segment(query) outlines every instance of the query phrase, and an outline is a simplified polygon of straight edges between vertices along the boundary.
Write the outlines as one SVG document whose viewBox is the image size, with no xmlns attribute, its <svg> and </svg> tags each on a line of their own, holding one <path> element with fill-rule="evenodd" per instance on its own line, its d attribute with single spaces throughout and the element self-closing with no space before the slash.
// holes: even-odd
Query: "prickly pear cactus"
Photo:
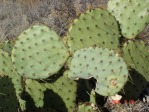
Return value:
<svg viewBox="0 0 149 112">
<path fill-rule="evenodd" d="M 18 112 L 19 107 L 15 91 L 13 84 L 11 81 L 11 79 L 6 76 L 2 76 L 4 77 L 0 77 L 0 112 Z"/>
<path fill-rule="evenodd" d="M 19 36 L 17 42 L 16 40 L 15 45 L 12 51 L 12 60 L 15 67 L 20 75 L 24 77 L 35 79 L 44 79 L 58 72 L 63 65 L 67 59 L 69 55 L 68 51 L 66 47 L 61 39 L 56 33 L 56 32 L 52 30 L 45 26 L 41 25 L 34 25 L 25 31 Z"/>
<path fill-rule="evenodd" d="M 83 104 L 79 104 L 78 107 L 77 112 L 101 112 L 95 108 L 94 104 L 90 103 L 86 103 L 86 105 L 84 102 Z"/>
<path fill-rule="evenodd" d="M 144 42 L 143 41 L 139 41 L 135 40 L 137 41 L 128 41 L 128 42 L 124 44 L 123 51 L 123 56 L 128 65 L 132 68 L 133 68 L 147 80 L 145 81 L 149 81 L 149 68 L 148 70 L 149 64 L 149 46 L 146 46 Z"/>
<path fill-rule="evenodd" d="M 0 69 L 0 75 L 5 75 L 9 77 L 14 85 L 15 91 L 16 91 L 16 95 L 19 101 L 21 109 L 24 110 L 25 110 L 26 106 L 25 108 L 25 101 L 21 99 L 21 95 L 23 90 L 22 83 L 22 79 L 20 75 L 18 74 L 14 68 L 12 63 L 11 60 L 10 54 L 6 52 L 1 49 L 0 50 L 0 66 L 1 64 Z"/>
<path fill-rule="evenodd" d="M 7 52 L 10 53 L 11 53 L 12 50 L 15 43 L 15 41 L 11 40 L 7 40 L 7 41 L 0 43 L 0 49 L 2 49 Z"/>
<path fill-rule="evenodd" d="M 96 84 L 96 88 L 95 91 L 99 94 L 105 96 L 112 96 L 116 94 L 116 93 L 120 91 L 126 82 L 128 77 L 128 73 L 127 66 L 123 59 L 122 58 L 118 56 L 118 54 L 113 51 L 106 48 L 101 48 L 95 47 L 97 48 L 90 47 L 88 48 L 84 48 L 75 52 L 74 55 L 73 55 L 68 74 L 68 77 L 71 79 L 75 79 L 79 78 L 88 79 L 92 77 L 93 77 L 97 80 Z"/>
<path fill-rule="evenodd" d="M 69 29 L 69 30 L 66 40 L 67 38 L 67 43 L 72 54 L 73 53 L 79 49 L 91 46 L 105 47 L 113 49 L 118 50 L 119 42 L 119 32 L 117 23 L 115 19 L 108 11 L 99 8 L 95 8 L 97 9 L 88 10 L 84 13 L 81 14 L 73 23 Z"/>
<path fill-rule="evenodd" d="M 44 100 L 44 91 L 46 91 L 46 89 L 43 84 L 41 84 L 38 82 L 34 80 L 30 79 L 26 79 L 25 84 L 25 91 L 31 96 L 34 101 L 36 107 L 40 108 L 43 107 L 44 103 L 43 98 Z"/>
<path fill-rule="evenodd" d="M 136 37 L 145 27 L 149 22 L 149 0 L 109 0 L 108 5 L 108 10 L 112 13 L 110 14 L 114 15 L 117 20 L 120 24 L 121 29 L 122 31 L 122 35 L 127 38 L 130 39 L 132 39 Z"/>
<path fill-rule="evenodd" d="M 147 82 L 143 76 L 142 78 L 142 75 L 138 73 L 133 69 L 129 71 L 130 75 L 130 76 L 128 80 L 123 89 L 124 91 L 123 90 L 124 94 L 123 92 L 123 98 L 127 100 L 133 100 L 131 99 L 136 100 L 137 100 L 143 91 L 146 87 L 147 86 Z"/>
<path fill-rule="evenodd" d="M 26 92 L 32 97 L 35 103 L 35 106 L 39 108 L 43 107 L 45 108 L 49 107 L 56 110 L 56 111 L 67 112 L 71 112 L 75 109 L 76 103 L 77 89 L 77 85 L 75 81 L 72 81 L 67 78 L 67 73 L 65 73 L 64 76 L 62 76 L 59 78 L 54 82 L 49 83 L 49 82 L 44 83 L 40 83 L 37 81 L 30 79 L 26 79 L 26 83 L 25 88 Z M 61 101 L 62 99 L 62 103 Z M 66 105 L 66 109 L 65 107 Z"/>
<path fill-rule="evenodd" d="M 75 108 L 76 104 L 77 90 L 77 84 L 76 82 L 71 80 L 67 78 L 67 70 L 64 74 L 64 75 L 59 78 L 54 82 L 50 84 L 45 84 L 46 88 L 50 89 L 51 90 L 58 95 L 59 95 L 65 104 L 66 105 L 60 104 L 59 103 L 57 100 L 55 100 L 54 96 L 50 96 L 51 95 L 53 95 L 49 93 L 49 95 L 50 99 L 49 97 L 50 102 L 49 100 L 49 105 L 55 104 L 53 105 L 54 106 L 50 108 L 53 108 L 58 111 L 65 112 L 73 112 Z M 64 106 L 66 106 L 66 111 L 64 107 Z"/>
<path fill-rule="evenodd" d="M 7 68 L 5 63 L 7 61 L 4 55 L 5 52 L 1 49 L 0 50 L 0 66 L 1 64 L 0 69 L 0 74 L 2 77 L 5 73 L 5 70 Z M 5 67 L 6 67 L 6 68 L 5 68 Z"/>
<path fill-rule="evenodd" d="M 80 102 L 78 105 L 77 111 L 75 112 L 100 112 L 100 111 L 97 106 L 96 103 L 96 94 L 94 90 L 92 89 L 89 95 L 90 99 L 90 101 L 88 102 Z"/>
</svg>

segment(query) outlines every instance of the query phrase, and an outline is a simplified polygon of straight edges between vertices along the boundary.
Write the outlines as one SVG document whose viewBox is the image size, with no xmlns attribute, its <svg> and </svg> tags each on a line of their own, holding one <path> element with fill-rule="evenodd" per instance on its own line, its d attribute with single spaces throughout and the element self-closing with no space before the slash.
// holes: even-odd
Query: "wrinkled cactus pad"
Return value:
<svg viewBox="0 0 149 112">
<path fill-rule="evenodd" d="M 68 40 L 66 41 L 72 54 L 77 50 L 79 50 L 79 49 L 91 46 L 105 47 L 113 49 L 118 50 L 119 46 L 119 31 L 118 27 L 117 22 L 113 16 L 107 11 L 99 8 L 95 8 L 97 9 L 88 10 L 84 13 L 83 13 L 75 20 L 74 21 L 70 28 L 66 39 Z"/>
<path fill-rule="evenodd" d="M 90 47 L 88 48 L 84 48 L 75 52 L 72 58 L 72 60 L 70 64 L 69 72 L 68 73 L 68 77 L 71 79 L 75 79 L 79 78 L 88 79 L 92 77 L 93 77 L 97 80 L 96 84 L 96 88 L 95 91 L 99 94 L 103 95 L 104 96 L 110 96 L 114 95 L 121 90 L 125 83 L 126 83 L 128 76 L 128 71 L 127 66 L 123 59 L 115 52 L 106 48 L 102 48 L 94 47 L 96 48 Z"/>
<path fill-rule="evenodd" d="M 130 39 L 134 38 L 144 29 L 147 24 L 149 24 L 149 0 L 109 0 L 108 5 L 108 10 L 112 13 L 110 14 L 114 15 L 117 20 L 120 24 L 121 29 L 122 31 L 122 35 L 127 38 Z"/>
<path fill-rule="evenodd" d="M 41 25 L 34 25 L 25 31 L 19 36 L 17 42 L 16 40 L 15 45 L 12 51 L 12 61 L 16 69 L 21 76 L 34 79 L 44 79 L 58 72 L 66 61 L 69 55 L 68 51 L 66 47 L 61 39 L 57 34 L 56 32 L 52 30 L 45 26 Z"/>
<path fill-rule="evenodd" d="M 135 40 L 137 41 L 129 41 L 124 44 L 123 51 L 123 56 L 127 63 L 131 68 L 133 68 L 147 80 L 145 81 L 149 81 L 149 46 L 145 45 L 146 44 L 142 41 L 141 41 Z"/>
</svg>

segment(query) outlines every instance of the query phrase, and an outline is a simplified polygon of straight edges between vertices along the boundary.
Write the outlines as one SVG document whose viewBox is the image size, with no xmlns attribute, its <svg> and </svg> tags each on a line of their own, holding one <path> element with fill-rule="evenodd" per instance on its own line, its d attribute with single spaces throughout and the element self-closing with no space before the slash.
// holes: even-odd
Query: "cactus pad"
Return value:
<svg viewBox="0 0 149 112">
<path fill-rule="evenodd" d="M 118 54 L 113 51 L 106 48 L 100 48 L 94 47 L 96 48 L 90 47 L 88 48 L 84 48 L 75 52 L 72 58 L 71 64 L 70 65 L 70 69 L 68 73 L 68 77 L 72 79 L 80 78 L 87 79 L 93 77 L 97 80 L 96 84 L 96 88 L 95 91 L 99 94 L 103 95 L 104 96 L 110 96 L 114 95 L 121 90 L 124 85 L 126 82 L 128 77 L 128 73 L 127 66 L 123 59 L 122 58 L 118 56 Z"/>
<path fill-rule="evenodd" d="M 94 108 L 91 103 L 85 103 L 87 104 L 83 103 L 85 104 L 80 104 L 79 103 L 77 112 L 101 112 L 99 110 L 95 109 Z"/>
<path fill-rule="evenodd" d="M 26 86 L 25 84 L 25 90 L 33 99 L 36 107 L 40 108 L 43 107 L 44 103 L 43 101 L 44 97 L 44 91 L 47 89 L 44 87 L 45 86 L 36 81 L 31 79 L 27 79 L 25 82 Z"/>
<path fill-rule="evenodd" d="M 67 109 L 68 111 L 69 112 L 73 111 L 76 105 L 77 86 L 75 81 L 72 81 L 67 78 L 67 73 L 65 72 L 64 76 L 62 76 L 59 78 L 54 82 L 49 83 L 49 82 L 44 83 L 40 83 L 37 81 L 31 79 L 27 79 L 26 82 L 25 89 L 28 94 L 32 97 L 35 103 L 35 106 L 39 108 L 39 107 L 48 108 L 50 108 L 49 107 L 58 111 L 65 112 L 66 112 Z M 57 108 L 58 107 L 60 108 Z"/>
<path fill-rule="evenodd" d="M 22 33 L 18 38 L 12 51 L 12 60 L 15 67 L 21 76 L 34 79 L 43 79 L 48 77 L 58 72 L 63 65 L 67 59 L 69 55 L 68 51 L 66 47 L 61 39 L 56 33 L 56 32 L 52 30 L 45 26 L 40 25 L 36 25 L 31 27 Z"/>
<path fill-rule="evenodd" d="M 70 28 L 66 40 L 67 38 L 67 43 L 72 54 L 73 53 L 75 52 L 75 51 L 80 49 L 83 48 L 91 46 L 105 47 L 113 49 L 118 50 L 119 42 L 119 32 L 117 23 L 115 19 L 112 15 L 110 15 L 108 11 L 98 8 L 95 9 L 86 11 L 86 12 L 81 14 L 78 18 L 79 19 L 74 20 L 74 22 Z"/>
<path fill-rule="evenodd" d="M 123 36 L 129 39 L 135 38 L 145 27 L 149 22 L 149 0 L 109 0 L 108 5 L 108 10 L 112 13 L 119 22 L 120 24 L 120 28 L 121 26 Z"/>
<path fill-rule="evenodd" d="M 2 76 L 4 77 L 0 77 L 0 112 L 18 112 L 18 108 L 19 108 L 17 99 L 16 95 L 15 90 L 11 81 L 7 76 Z"/>
<path fill-rule="evenodd" d="M 52 102 L 49 102 L 50 105 L 54 104 L 53 107 L 50 108 L 53 108 L 58 111 L 64 112 L 73 112 L 73 109 L 74 111 L 76 105 L 77 89 L 77 84 L 76 82 L 71 80 L 67 78 L 67 71 L 66 71 L 63 76 L 62 76 L 59 78 L 54 82 L 50 84 L 46 84 L 45 86 L 49 89 L 53 91 L 55 93 L 59 95 L 65 104 L 65 105 L 67 109 L 67 111 L 64 109 L 64 105 L 63 104 L 59 104 L 59 102 L 54 98 L 53 97 L 55 96 L 51 96 L 49 95 L 53 95 L 51 94 L 48 95 L 52 98 L 50 99 L 52 100 L 48 99 Z M 56 107 L 60 106 L 59 107 L 59 108 Z"/>
<path fill-rule="evenodd" d="M 0 66 L 1 64 L 0 69 L 0 76 L 2 76 L 6 73 L 5 72 L 8 67 L 5 65 L 9 65 L 10 64 L 5 64 L 7 60 L 7 58 L 5 58 L 5 53 L 1 48 L 0 50 Z"/>
<path fill-rule="evenodd" d="M 131 68 L 133 68 L 147 80 L 145 81 L 149 81 L 149 68 L 148 70 L 149 64 L 149 46 L 146 46 L 144 42 L 142 41 L 128 41 L 128 43 L 125 43 L 123 49 L 123 56 L 127 63 Z"/>
<path fill-rule="evenodd" d="M 0 49 L 4 49 L 3 50 L 9 53 L 11 53 L 12 50 L 15 43 L 15 41 L 11 40 L 7 41 L 9 40 L 6 41 L 2 43 L 0 43 Z"/>
<path fill-rule="evenodd" d="M 19 101 L 21 109 L 24 110 L 25 110 L 26 106 L 24 105 L 26 105 L 24 100 L 21 99 L 21 94 L 23 90 L 22 83 L 22 79 L 20 75 L 18 74 L 14 68 L 12 63 L 11 60 L 10 54 L 6 52 L 1 49 L 0 50 L 0 66 L 1 64 L 0 69 L 0 75 L 5 75 L 9 77 L 14 85 L 15 91 L 16 91 L 16 95 Z"/>
</svg>

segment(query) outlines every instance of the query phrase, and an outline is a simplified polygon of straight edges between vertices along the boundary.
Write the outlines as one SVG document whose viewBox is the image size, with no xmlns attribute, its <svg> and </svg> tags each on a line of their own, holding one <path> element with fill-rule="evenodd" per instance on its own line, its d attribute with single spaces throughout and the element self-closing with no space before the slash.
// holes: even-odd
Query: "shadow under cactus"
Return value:
<svg viewBox="0 0 149 112">
<path fill-rule="evenodd" d="M 18 102 L 16 96 L 15 90 L 13 86 L 13 84 L 9 78 L 5 76 L 1 77 L 0 78 L 0 112 L 17 112 L 19 108 Z"/>
<path fill-rule="evenodd" d="M 91 91 L 90 89 L 89 91 L 89 87 L 88 89 L 86 85 L 86 80 L 82 79 L 81 79 L 79 80 L 78 81 L 78 86 L 77 93 L 78 95 L 77 96 L 78 102 L 81 101 L 83 102 L 88 101 L 90 100 L 90 96 L 89 95 Z"/>
<path fill-rule="evenodd" d="M 145 78 L 140 74 L 136 71 L 134 70 L 136 69 L 131 69 L 130 71 L 130 75 L 129 79 L 125 85 L 122 91 L 124 91 L 119 93 L 123 96 L 122 99 L 123 100 L 133 100 L 131 99 L 135 100 L 138 100 L 139 98 L 139 97 L 143 91 L 146 87 L 147 86 L 147 82 Z"/>
<path fill-rule="evenodd" d="M 59 112 L 68 112 L 68 111 L 65 105 L 65 101 L 64 103 L 63 101 L 59 95 L 51 90 L 47 90 L 45 93 L 44 103 L 45 103 L 44 107 L 42 108 L 50 108 L 54 109 Z"/>
<path fill-rule="evenodd" d="M 33 99 L 26 93 L 24 93 L 23 97 L 24 101 L 25 99 L 27 103 L 26 108 L 28 109 L 24 112 L 67 112 L 67 108 L 66 108 L 65 104 L 59 95 L 55 93 L 51 90 L 47 90 L 46 92 L 45 90 L 44 104 L 45 104 L 43 108 L 39 108 L 35 107 Z"/>
</svg>

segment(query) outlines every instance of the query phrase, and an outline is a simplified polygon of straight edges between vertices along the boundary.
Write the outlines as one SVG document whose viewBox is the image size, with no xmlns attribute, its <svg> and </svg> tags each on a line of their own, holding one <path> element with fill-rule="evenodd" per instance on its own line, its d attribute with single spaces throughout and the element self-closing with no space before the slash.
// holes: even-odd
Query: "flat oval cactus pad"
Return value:
<svg viewBox="0 0 149 112">
<path fill-rule="evenodd" d="M 43 79 L 48 77 L 58 72 L 61 68 L 67 59 L 69 55 L 69 53 L 66 47 L 61 39 L 57 34 L 56 32 L 52 30 L 45 26 L 41 25 L 36 25 L 31 27 L 22 33 L 18 38 L 12 51 L 12 61 L 19 74 L 25 77 L 35 79 Z"/>
<path fill-rule="evenodd" d="M 118 56 L 118 54 L 113 51 L 106 48 L 97 48 L 99 47 L 94 48 L 92 47 L 88 47 L 90 48 L 85 48 L 77 51 L 75 52 L 71 62 L 70 65 L 70 69 L 68 73 L 68 77 L 72 79 L 80 78 L 87 79 L 93 77 L 97 80 L 96 84 L 96 87 L 95 91 L 99 94 L 100 94 L 104 96 L 112 96 L 116 94 L 116 93 L 120 91 L 126 82 L 128 77 L 128 71 L 127 66 L 123 59 L 122 58 Z"/>
</svg>

